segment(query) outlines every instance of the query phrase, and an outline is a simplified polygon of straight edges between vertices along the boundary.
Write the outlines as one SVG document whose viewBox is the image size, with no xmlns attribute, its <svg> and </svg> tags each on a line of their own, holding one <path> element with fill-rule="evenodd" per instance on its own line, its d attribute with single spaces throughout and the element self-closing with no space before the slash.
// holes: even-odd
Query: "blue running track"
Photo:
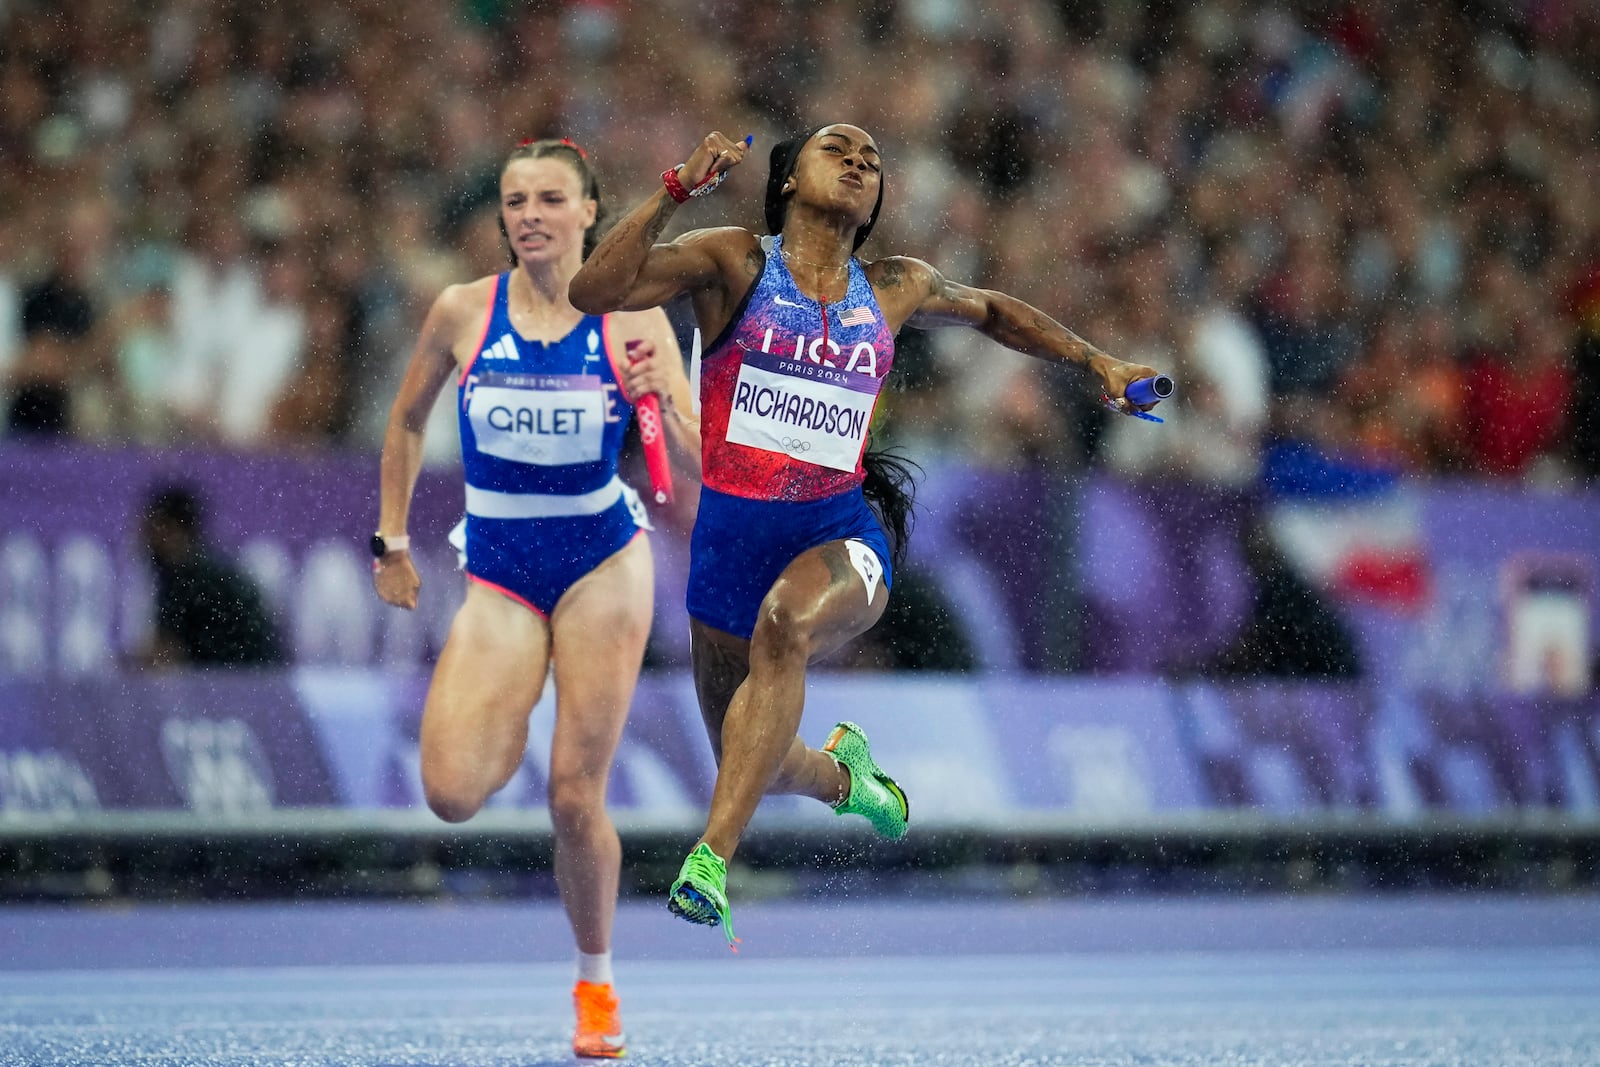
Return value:
<svg viewBox="0 0 1600 1067">
<path fill-rule="evenodd" d="M 618 984 L 634 1063 L 677 1067 L 851 1065 L 1261 1065 L 1265 1066 L 1600 1065 L 1600 897 L 1408 896 L 1388 897 L 995 901 L 884 899 L 734 903 L 742 952 L 729 955 L 720 932 L 671 919 L 661 902 L 625 902 L 617 919 Z M 570 937 L 553 901 L 508 904 L 329 903 L 0 909 L 0 1065 L 313 1065 L 335 1067 L 529 1067 L 570 1063 Z"/>
</svg>

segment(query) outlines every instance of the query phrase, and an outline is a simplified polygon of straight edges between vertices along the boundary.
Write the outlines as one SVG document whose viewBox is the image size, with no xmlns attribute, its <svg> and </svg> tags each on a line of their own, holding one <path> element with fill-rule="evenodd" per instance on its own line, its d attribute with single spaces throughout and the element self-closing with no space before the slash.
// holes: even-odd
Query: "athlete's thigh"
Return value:
<svg viewBox="0 0 1600 1067">
<path fill-rule="evenodd" d="M 785 568 L 762 602 L 756 625 L 758 639 L 765 625 L 789 638 L 804 638 L 808 662 L 832 652 L 876 623 L 886 608 L 889 592 L 881 580 L 882 562 L 872 556 L 876 569 L 852 556 L 850 541 L 834 540 L 805 551 Z"/>
<path fill-rule="evenodd" d="M 722 725 L 734 695 L 749 673 L 749 641 L 691 618 L 691 653 L 695 686 L 702 717 L 716 762 L 720 765 Z"/>
<path fill-rule="evenodd" d="M 653 614 L 654 573 L 648 538 L 639 535 L 567 590 L 552 615 L 557 710 L 551 757 L 552 779 L 564 774 L 590 775 L 606 771 L 621 736 L 636 685 Z"/>
<path fill-rule="evenodd" d="M 526 744 L 528 716 L 541 695 L 547 673 L 550 642 L 547 622 L 526 607 L 478 583 L 469 581 L 465 598 L 454 619 L 431 682 L 421 730 L 422 757 L 426 765 L 458 765 L 466 767 L 513 766 L 520 761 Z"/>
</svg>

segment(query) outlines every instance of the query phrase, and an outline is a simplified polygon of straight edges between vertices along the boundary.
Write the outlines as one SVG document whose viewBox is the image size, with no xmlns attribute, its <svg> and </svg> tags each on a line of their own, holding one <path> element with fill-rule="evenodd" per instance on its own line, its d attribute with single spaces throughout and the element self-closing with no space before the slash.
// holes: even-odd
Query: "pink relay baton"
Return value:
<svg viewBox="0 0 1600 1067">
<path fill-rule="evenodd" d="M 667 504 L 673 501 L 671 472 L 658 396 L 649 393 L 637 399 L 634 406 L 654 498 L 657 504 Z M 633 353 L 641 341 L 634 340 L 624 343 L 631 362 L 635 358 Z"/>
</svg>

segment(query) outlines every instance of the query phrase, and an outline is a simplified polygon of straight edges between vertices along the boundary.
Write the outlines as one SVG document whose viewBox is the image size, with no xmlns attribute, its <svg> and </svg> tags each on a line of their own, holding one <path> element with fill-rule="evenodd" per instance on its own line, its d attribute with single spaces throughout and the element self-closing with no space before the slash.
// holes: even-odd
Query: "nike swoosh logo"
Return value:
<svg viewBox="0 0 1600 1067">
<path fill-rule="evenodd" d="M 619 1033 L 614 1035 L 603 1035 L 601 1039 L 613 1045 L 622 1045 L 625 1041 L 625 1033 Z"/>
<path fill-rule="evenodd" d="M 795 307 L 803 307 L 804 305 L 798 302 L 790 301 L 780 296 L 774 296 L 774 302 L 780 306 Z"/>
</svg>

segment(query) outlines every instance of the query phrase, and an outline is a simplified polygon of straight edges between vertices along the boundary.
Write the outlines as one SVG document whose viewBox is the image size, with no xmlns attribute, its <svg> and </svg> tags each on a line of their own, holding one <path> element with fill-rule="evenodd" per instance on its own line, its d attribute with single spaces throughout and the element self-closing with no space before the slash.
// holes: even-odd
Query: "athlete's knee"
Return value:
<svg viewBox="0 0 1600 1067">
<path fill-rule="evenodd" d="M 452 823 L 464 822 L 481 810 L 491 791 L 479 779 L 462 768 L 451 768 L 449 760 L 431 759 L 425 749 L 421 768 L 424 797 L 429 808 L 442 820 Z"/>
<path fill-rule="evenodd" d="M 800 791 L 800 785 L 805 780 L 807 769 L 807 762 L 811 752 L 800 738 L 796 737 L 791 743 L 790 747 L 767 789 L 767 795 L 786 795 Z"/>
<path fill-rule="evenodd" d="M 808 656 L 811 639 L 811 624 L 808 615 L 780 598 L 768 596 L 761 606 L 751 640 L 751 658 L 772 661 L 804 660 Z"/>
<path fill-rule="evenodd" d="M 575 776 L 559 776 L 551 778 L 547 793 L 548 807 L 553 826 L 558 835 L 577 833 L 595 820 L 604 818 L 604 793 L 589 781 Z"/>
<path fill-rule="evenodd" d="M 428 806 L 437 817 L 446 822 L 459 823 L 468 820 L 480 811 L 488 797 L 482 790 L 458 782 L 431 782 L 424 780 L 424 794 Z"/>
</svg>

